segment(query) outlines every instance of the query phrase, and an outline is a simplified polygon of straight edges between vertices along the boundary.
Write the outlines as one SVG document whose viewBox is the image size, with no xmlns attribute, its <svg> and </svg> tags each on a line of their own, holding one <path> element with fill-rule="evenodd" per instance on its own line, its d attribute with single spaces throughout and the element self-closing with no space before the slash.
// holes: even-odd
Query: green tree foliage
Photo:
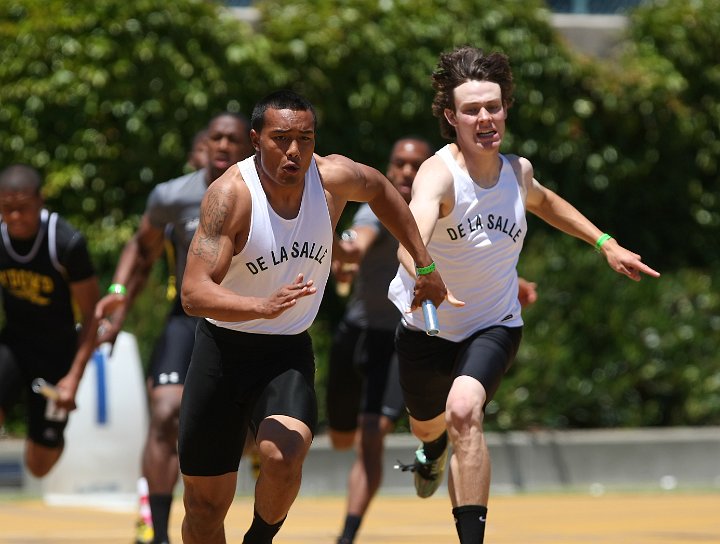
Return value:
<svg viewBox="0 0 720 544">
<path fill-rule="evenodd" d="M 674 230 L 664 243 L 678 248 L 679 259 L 686 250 L 684 262 L 701 265 L 718 264 L 720 257 L 717 251 L 710 250 L 717 242 L 720 225 L 720 71 L 717 52 L 720 47 L 720 0 L 686 0 L 675 2 L 656 0 L 636 12 L 632 19 L 633 52 L 639 62 L 661 58 L 673 68 L 667 80 L 674 84 L 675 95 L 655 106 L 661 112 L 665 104 L 675 115 L 673 132 L 663 134 L 659 141 L 659 152 L 668 159 L 661 161 L 654 173 L 661 174 L 653 183 L 663 187 L 663 199 L 655 202 L 658 209 L 670 209 L 674 205 L 686 218 L 681 217 L 679 222 L 684 228 Z M 658 220 L 664 213 L 655 214 Z"/>
<path fill-rule="evenodd" d="M 720 360 L 717 356 L 718 336 L 720 329 L 720 271 L 689 269 L 666 273 L 658 280 L 646 279 L 637 284 L 611 271 L 603 258 L 583 244 L 569 237 L 542 233 L 525 250 L 521 273 L 539 282 L 539 300 L 524 312 L 526 325 L 519 355 L 489 410 L 491 425 L 497 428 L 559 427 L 582 428 L 586 427 L 717 424 L 720 417 Z"/>
<path fill-rule="evenodd" d="M 219 11 L 213 3 L 196 0 L 181 0 L 169 3 L 162 0 L 75 2 L 63 0 L 25 0 L 0 4 L 0 163 L 22 162 L 29 163 L 46 173 L 45 195 L 50 205 L 64 212 L 74 223 L 90 232 L 95 256 L 113 263 L 118 247 L 130 236 L 150 190 L 157 183 L 181 175 L 189 142 L 196 131 L 204 127 L 211 116 L 223 110 L 246 111 L 250 105 L 243 101 L 241 74 L 245 65 L 262 62 L 260 57 L 243 54 L 251 29 Z"/>
<path fill-rule="evenodd" d="M 602 190 L 602 199 L 591 200 L 584 193 L 580 197 L 597 220 L 664 269 L 718 264 L 718 253 L 707 249 L 716 244 L 720 222 L 720 203 L 718 199 L 718 164 L 720 157 L 720 72 L 717 66 L 718 37 L 720 32 L 720 3 L 716 0 L 646 1 L 631 17 L 626 47 L 620 59 L 598 65 L 590 104 L 593 110 L 586 127 L 596 145 L 588 156 L 584 175 L 592 186 Z"/>
<path fill-rule="evenodd" d="M 534 159 L 542 150 L 549 164 L 560 165 L 580 154 L 576 136 L 581 119 L 567 104 L 585 95 L 583 72 L 550 26 L 548 13 L 540 1 L 512 0 L 504 2 L 490 2 L 486 0 L 403 0 L 368 2 L 364 0 L 319 0 L 315 2 L 300 0 L 262 0 L 256 3 L 262 14 L 261 28 L 265 37 L 274 44 L 273 55 L 279 64 L 288 67 L 287 84 L 306 94 L 317 103 L 321 114 L 319 141 L 320 148 L 335 152 L 340 141 L 344 152 L 353 157 L 385 169 L 389 147 L 397 137 L 410 133 L 422 134 L 438 145 L 442 144 L 430 107 L 433 94 L 430 84 L 430 74 L 435 67 L 439 53 L 460 45 L 469 44 L 509 53 L 517 81 L 517 107 L 512 110 L 507 147 Z"/>
</svg>

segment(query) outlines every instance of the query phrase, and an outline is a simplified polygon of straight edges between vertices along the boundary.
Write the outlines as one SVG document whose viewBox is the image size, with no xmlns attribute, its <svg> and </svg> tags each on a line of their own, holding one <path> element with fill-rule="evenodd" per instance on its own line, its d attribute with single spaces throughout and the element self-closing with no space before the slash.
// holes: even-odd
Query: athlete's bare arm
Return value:
<svg viewBox="0 0 720 544">
<path fill-rule="evenodd" d="M 83 375 L 86 365 L 97 345 L 96 338 L 98 322 L 94 314 L 95 306 L 99 298 L 99 286 L 97 277 L 93 276 L 87 279 L 69 284 L 72 296 L 80 312 L 81 318 L 81 327 L 77 350 L 69 371 L 57 384 L 60 397 L 58 401 L 58 407 L 68 410 L 76 409 L 75 399 L 80 381 Z"/>
<path fill-rule="evenodd" d="M 559 230 L 585 241 L 593 246 L 603 232 L 570 203 L 551 190 L 543 186 L 534 178 L 532 166 L 527 159 L 520 158 L 523 169 L 523 181 L 527 191 L 526 206 L 528 210 Z M 617 272 L 637 281 L 641 280 L 641 273 L 654 277 L 660 277 L 659 273 L 642 262 L 641 256 L 619 245 L 615 239 L 610 239 L 602 245 L 601 250 L 611 268 Z"/>
<path fill-rule="evenodd" d="M 95 316 L 100 324 L 98 342 L 114 342 L 135 299 L 145 286 L 153 265 L 162 253 L 164 246 L 164 231 L 152 225 L 147 214 L 143 214 L 138 229 L 134 235 L 124 246 L 111 283 L 125 286 L 126 294 L 111 293 L 104 296 L 97 304 L 95 308 Z"/>
</svg>

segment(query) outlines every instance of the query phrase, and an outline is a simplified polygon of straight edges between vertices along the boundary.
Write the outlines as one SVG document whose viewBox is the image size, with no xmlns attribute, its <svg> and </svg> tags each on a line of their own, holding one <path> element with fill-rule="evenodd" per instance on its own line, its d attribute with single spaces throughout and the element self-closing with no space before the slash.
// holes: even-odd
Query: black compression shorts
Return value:
<svg viewBox="0 0 720 544">
<path fill-rule="evenodd" d="M 381 414 L 395 421 L 401 416 L 404 406 L 398 375 L 397 361 L 394 344 L 394 331 L 363 329 L 342 320 L 334 337 L 330 355 L 327 388 L 327 412 L 329 425 L 332 429 L 340 431 L 351 431 L 357 428 L 357 414 Z"/>
<path fill-rule="evenodd" d="M 167 319 L 163 331 L 154 348 L 151 360 L 150 371 L 153 387 L 168 385 L 182 385 L 185 381 L 192 354 L 196 329 L 199 318 L 189 316 L 183 312 L 182 314 L 172 313 Z"/>
<path fill-rule="evenodd" d="M 74 357 L 76 341 L 71 338 L 63 341 L 23 342 L 12 345 L 0 343 L 0 405 L 7 414 L 12 406 L 19 401 L 26 400 L 27 436 L 31 441 L 49 448 L 58 448 L 64 446 L 64 431 L 68 423 L 67 412 L 58 412 L 53 403 L 41 395 L 32 392 L 31 383 L 36 378 L 42 378 L 51 384 L 55 384 L 68 373 Z"/>
<path fill-rule="evenodd" d="M 447 397 L 454 379 L 459 376 L 470 376 L 479 381 L 485 389 L 487 396 L 485 405 L 492 399 L 505 373 L 512 363 L 519 347 L 522 335 L 522 327 L 495 326 L 477 332 L 461 342 L 453 342 L 437 337 L 428 336 L 425 332 L 411 330 L 400 323 L 396 332 L 396 348 L 399 359 L 400 380 L 409 414 L 415 419 L 422 421 L 430 420 L 445 412 Z"/>
<path fill-rule="evenodd" d="M 284 415 L 303 421 L 314 434 L 317 423 L 317 404 L 314 386 L 315 365 L 311 338 L 307 332 L 296 335 L 272 335 L 244 333 L 215 326 L 202 319 L 197 328 L 195 344 L 181 402 L 179 438 L 179 457 L 182 474 L 192 476 L 213 476 L 237 471 L 248 427 L 256 434 L 262 421 L 270 415 Z"/>
</svg>

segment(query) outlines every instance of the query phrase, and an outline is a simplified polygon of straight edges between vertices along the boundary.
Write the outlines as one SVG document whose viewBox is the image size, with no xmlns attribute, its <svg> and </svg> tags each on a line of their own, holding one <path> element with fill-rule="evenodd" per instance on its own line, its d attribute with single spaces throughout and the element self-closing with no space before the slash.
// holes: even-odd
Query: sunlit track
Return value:
<svg viewBox="0 0 720 544">
<path fill-rule="evenodd" d="M 540 494 L 496 496 L 491 499 L 486 540 L 489 544 L 526 544 L 530 543 L 565 544 L 691 544 L 720 542 L 720 492 L 690 493 L 677 491 L 665 493 L 610 493 L 596 497 L 585 494 Z M 49 506 L 38 500 L 0 498 L 0 544 L 68 544 L 73 543 L 130 544 L 133 534 L 134 512 L 109 512 L 84 508 Z M 451 544 L 457 542 L 448 500 L 443 493 L 423 501 L 414 497 L 378 496 L 363 524 L 357 544 Z M 275 540 L 276 544 L 334 544 L 344 510 L 344 497 L 313 497 L 301 496 L 294 505 L 282 530 Z M 252 502 L 248 497 L 237 497 L 227 517 L 226 530 L 229 543 L 240 543 L 251 518 Z M 171 537 L 175 544 L 179 544 L 183 504 L 177 499 L 171 520 Z"/>
</svg>

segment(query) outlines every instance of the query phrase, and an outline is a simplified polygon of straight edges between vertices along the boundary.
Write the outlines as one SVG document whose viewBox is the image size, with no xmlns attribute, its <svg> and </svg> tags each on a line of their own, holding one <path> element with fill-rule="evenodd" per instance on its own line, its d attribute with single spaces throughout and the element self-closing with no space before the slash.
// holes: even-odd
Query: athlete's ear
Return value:
<svg viewBox="0 0 720 544">
<path fill-rule="evenodd" d="M 253 147 L 256 151 L 258 151 L 260 146 L 259 143 L 259 134 L 253 129 L 251 129 L 250 134 L 250 140 Z"/>
<path fill-rule="evenodd" d="M 457 126 L 457 120 L 454 111 L 448 108 L 444 108 L 444 115 L 449 124 L 453 126 Z"/>
</svg>

